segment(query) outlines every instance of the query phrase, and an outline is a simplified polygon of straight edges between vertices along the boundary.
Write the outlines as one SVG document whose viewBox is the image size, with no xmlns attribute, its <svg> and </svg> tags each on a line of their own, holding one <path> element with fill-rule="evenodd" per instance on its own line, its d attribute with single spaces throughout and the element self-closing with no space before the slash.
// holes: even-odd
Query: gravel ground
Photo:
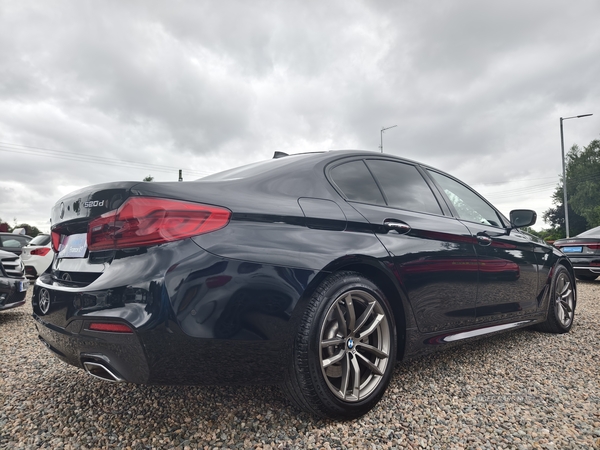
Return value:
<svg viewBox="0 0 600 450">
<path fill-rule="evenodd" d="M 390 387 L 384 398 L 374 410 L 358 420 L 342 423 L 315 419 L 293 408 L 277 387 L 155 387 L 105 383 L 59 361 L 37 341 L 29 303 L 24 307 L 0 313 L 0 406 L 0 448 L 50 448 L 54 449 L 103 448 L 206 448 L 285 448 L 369 448 L 431 448 L 600 449 L 600 282 L 579 282 L 579 297 L 575 325 L 569 335 L 549 335 L 527 330 L 520 330 L 455 348 L 398 365 Z"/>
</svg>

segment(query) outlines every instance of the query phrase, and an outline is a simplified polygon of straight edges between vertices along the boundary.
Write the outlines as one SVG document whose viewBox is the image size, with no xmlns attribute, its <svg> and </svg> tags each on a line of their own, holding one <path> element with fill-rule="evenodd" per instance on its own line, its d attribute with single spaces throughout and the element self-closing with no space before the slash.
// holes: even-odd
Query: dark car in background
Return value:
<svg viewBox="0 0 600 450">
<path fill-rule="evenodd" d="M 591 281 L 595 280 L 600 274 L 600 226 L 599 226 L 581 233 L 575 237 L 562 239 L 555 241 L 554 246 L 562 251 L 569 259 L 574 267 L 575 275 L 579 280 Z"/>
<path fill-rule="evenodd" d="M 50 271 L 37 278 L 33 295 L 33 315 L 41 341 L 59 358 L 103 380 L 150 384 L 200 384 L 279 383 L 295 404 L 316 415 L 335 418 L 353 418 L 368 412 L 385 393 L 397 358 L 402 360 L 474 338 L 529 326 L 553 333 L 567 333 L 572 327 L 577 299 L 572 265 L 563 253 L 519 229 L 535 223 L 535 211 L 513 210 L 508 219 L 467 185 L 447 174 L 417 162 L 372 152 L 338 151 L 284 156 L 183 183 L 116 182 L 84 188 L 60 199 L 51 210 L 52 242 L 57 254 Z"/>
<path fill-rule="evenodd" d="M 20 257 L 12 253 L 0 250 L 0 311 L 20 306 L 25 303 L 25 298 L 29 283 L 24 274 L 24 267 Z"/>
<path fill-rule="evenodd" d="M 0 232 L 0 250 L 11 252 L 17 255 L 21 255 L 22 251 L 22 248 L 26 246 L 32 239 L 32 237 L 27 235 L 21 234 L 12 233 L 4 232 Z"/>
</svg>

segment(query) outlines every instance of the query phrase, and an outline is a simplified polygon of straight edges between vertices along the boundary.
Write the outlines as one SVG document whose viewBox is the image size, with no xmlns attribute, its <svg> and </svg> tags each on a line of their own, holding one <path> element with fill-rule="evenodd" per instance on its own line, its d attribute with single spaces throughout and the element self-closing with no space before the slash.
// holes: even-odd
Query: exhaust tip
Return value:
<svg viewBox="0 0 600 450">
<path fill-rule="evenodd" d="M 105 381 L 118 383 L 119 382 L 124 382 L 125 380 L 119 376 L 118 376 L 110 369 L 104 365 L 100 363 L 85 361 L 83 364 L 84 368 L 88 374 L 94 377 Z"/>
</svg>

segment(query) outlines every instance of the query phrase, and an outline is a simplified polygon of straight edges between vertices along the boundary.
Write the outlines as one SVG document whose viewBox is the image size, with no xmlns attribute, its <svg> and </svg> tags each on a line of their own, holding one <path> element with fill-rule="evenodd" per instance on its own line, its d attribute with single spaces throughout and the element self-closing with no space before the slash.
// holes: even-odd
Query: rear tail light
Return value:
<svg viewBox="0 0 600 450">
<path fill-rule="evenodd" d="M 92 251 L 149 246 L 182 239 L 214 231 L 225 227 L 228 223 L 231 215 L 230 211 L 224 208 L 207 205 L 167 199 L 143 197 L 134 197 L 129 199 L 118 209 L 104 214 L 91 222 L 88 227 L 87 241 L 89 250 Z"/>
<path fill-rule="evenodd" d="M 32 250 L 31 250 L 30 254 L 32 255 L 45 256 L 49 253 L 50 249 L 49 247 L 41 247 L 43 248 L 39 248 Z"/>
<path fill-rule="evenodd" d="M 133 331 L 128 325 L 117 323 L 91 323 L 88 328 L 89 330 L 96 331 L 108 332 L 121 333 L 133 333 Z"/>
<path fill-rule="evenodd" d="M 587 247 L 592 250 L 599 250 L 600 248 L 600 244 L 586 244 Z"/>
<path fill-rule="evenodd" d="M 59 252 L 59 247 L 61 240 L 61 235 L 60 233 L 56 231 L 52 231 L 51 233 L 51 237 L 52 247 L 55 252 Z"/>
</svg>

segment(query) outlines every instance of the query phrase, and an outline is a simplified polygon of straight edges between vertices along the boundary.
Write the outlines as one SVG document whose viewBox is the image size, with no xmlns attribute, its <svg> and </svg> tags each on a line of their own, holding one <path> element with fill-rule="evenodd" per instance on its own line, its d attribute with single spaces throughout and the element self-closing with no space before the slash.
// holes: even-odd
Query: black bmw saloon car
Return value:
<svg viewBox="0 0 600 450">
<path fill-rule="evenodd" d="M 514 210 L 508 219 L 472 189 L 449 174 L 416 162 L 373 152 L 331 151 L 319 153 L 288 155 L 222 172 L 191 182 L 116 182 L 84 188 L 60 199 L 52 209 L 52 240 L 56 255 L 50 271 L 37 278 L 33 295 L 33 313 L 40 339 L 57 357 L 103 380 L 147 384 L 217 384 L 258 383 L 281 384 L 293 403 L 314 415 L 347 420 L 365 414 L 381 399 L 390 381 L 396 361 L 483 336 L 530 326 L 555 334 L 571 330 L 577 297 L 572 265 L 563 253 L 519 229 L 535 223 L 535 211 Z"/>
</svg>

